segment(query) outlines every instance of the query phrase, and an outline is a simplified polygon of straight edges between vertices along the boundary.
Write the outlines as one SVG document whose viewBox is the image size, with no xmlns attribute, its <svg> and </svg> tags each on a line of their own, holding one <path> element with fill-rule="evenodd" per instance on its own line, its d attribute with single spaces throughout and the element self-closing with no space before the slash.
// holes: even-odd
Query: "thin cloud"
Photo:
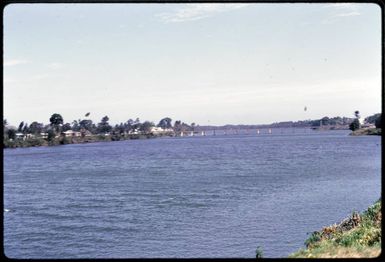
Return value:
<svg viewBox="0 0 385 262">
<path fill-rule="evenodd" d="M 169 23 L 182 22 L 198 20 L 213 16 L 214 15 L 220 13 L 238 9 L 246 6 L 250 4 L 222 4 L 210 3 L 208 4 L 186 4 L 185 7 L 181 8 L 174 12 L 157 14 L 156 16 L 160 18 L 164 23 Z"/>
<path fill-rule="evenodd" d="M 16 59 L 10 59 L 12 60 L 8 60 L 4 61 L 4 66 L 14 66 L 18 65 L 30 63 L 29 62 L 28 60 Z"/>
<path fill-rule="evenodd" d="M 357 16 L 362 14 L 358 12 L 350 12 L 348 13 L 341 13 L 334 16 L 336 17 L 340 17 L 353 16 Z"/>
<path fill-rule="evenodd" d="M 357 7 L 357 5 L 353 3 L 331 3 L 333 4 L 328 4 L 326 7 L 330 8 L 339 9 L 339 10 L 344 9 L 342 10 L 350 9 L 350 10 L 358 8 Z"/>
<path fill-rule="evenodd" d="M 331 12 L 330 12 L 328 17 L 321 22 L 324 24 L 330 24 L 335 22 L 345 17 L 360 16 L 361 14 L 359 11 L 359 5 L 354 3 L 336 3 L 332 4 L 329 4 L 324 7 L 331 9 Z"/>
</svg>

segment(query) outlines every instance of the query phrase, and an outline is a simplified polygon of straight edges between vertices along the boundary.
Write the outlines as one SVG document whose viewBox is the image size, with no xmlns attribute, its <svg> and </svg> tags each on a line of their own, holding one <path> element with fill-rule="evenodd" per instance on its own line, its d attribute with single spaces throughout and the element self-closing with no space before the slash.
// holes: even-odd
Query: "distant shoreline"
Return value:
<svg viewBox="0 0 385 262">
<path fill-rule="evenodd" d="M 23 139 L 8 140 L 3 142 L 3 148 L 20 148 L 48 146 L 56 146 L 72 144 L 84 144 L 100 142 L 107 142 L 120 141 L 142 139 L 146 139 L 166 137 L 181 137 L 180 135 L 160 134 L 155 134 L 149 133 L 147 134 L 131 134 L 122 136 L 110 135 L 106 136 L 101 134 L 97 135 L 93 135 L 82 137 L 66 137 L 62 136 L 56 137 L 50 141 L 46 139 L 40 137 L 36 137 Z M 359 129 L 349 134 L 353 136 L 372 135 L 381 135 L 381 129 L 377 129 Z M 330 128 L 314 129 L 312 130 L 319 131 L 348 130 L 346 129 L 338 129 Z M 194 136 L 202 136 L 200 131 L 194 132 Z M 230 129 L 219 129 L 218 127 L 217 131 L 220 130 L 227 131 Z M 215 136 L 215 132 L 214 134 L 210 134 L 207 136 Z M 211 131 L 216 130 L 213 128 L 211 129 L 206 129 Z M 238 130 L 251 130 L 250 129 L 243 129 Z M 191 136 L 190 134 L 185 136 Z M 263 129 L 268 129 L 266 128 L 260 128 Z"/>
</svg>

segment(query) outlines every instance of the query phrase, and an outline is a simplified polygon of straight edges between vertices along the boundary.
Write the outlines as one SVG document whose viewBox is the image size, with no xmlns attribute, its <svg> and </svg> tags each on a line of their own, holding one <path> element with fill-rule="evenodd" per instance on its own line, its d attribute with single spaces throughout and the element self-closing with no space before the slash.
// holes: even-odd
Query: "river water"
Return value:
<svg viewBox="0 0 385 262">
<path fill-rule="evenodd" d="M 350 215 L 353 210 L 363 211 L 381 196 L 381 138 L 377 136 L 348 137 L 349 131 L 309 131 L 302 133 L 245 134 L 196 137 L 164 138 L 34 148 L 4 149 L 4 254 L 11 258 L 155 258 L 164 257 L 191 258 L 254 257 L 257 246 L 262 248 L 264 257 L 285 257 L 302 247 L 308 233 L 337 222 Z"/>
</svg>

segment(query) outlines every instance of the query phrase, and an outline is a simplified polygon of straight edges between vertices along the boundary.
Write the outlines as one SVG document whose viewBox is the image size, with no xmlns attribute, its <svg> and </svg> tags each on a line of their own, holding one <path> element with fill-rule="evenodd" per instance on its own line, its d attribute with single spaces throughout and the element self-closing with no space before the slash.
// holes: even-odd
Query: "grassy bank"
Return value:
<svg viewBox="0 0 385 262">
<path fill-rule="evenodd" d="M 381 135 L 381 128 L 364 128 L 360 129 L 353 131 L 350 135 L 356 136 L 367 135 Z"/>
<path fill-rule="evenodd" d="M 290 255 L 289 258 L 352 258 L 375 257 L 379 256 L 381 252 L 381 221 L 382 217 L 381 206 L 381 199 L 380 199 L 361 214 L 353 212 L 352 216 L 342 221 L 340 224 L 336 224 L 326 227 L 319 231 L 313 232 L 311 236 L 305 241 L 306 249 L 302 249 Z"/>
</svg>

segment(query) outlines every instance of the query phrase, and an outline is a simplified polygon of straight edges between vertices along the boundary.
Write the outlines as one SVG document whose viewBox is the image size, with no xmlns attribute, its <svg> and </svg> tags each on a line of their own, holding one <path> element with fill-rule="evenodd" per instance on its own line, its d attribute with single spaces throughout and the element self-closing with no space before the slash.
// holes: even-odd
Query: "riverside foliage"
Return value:
<svg viewBox="0 0 385 262">
<path fill-rule="evenodd" d="M 309 238 L 305 241 L 306 249 L 302 249 L 290 255 L 291 258 L 339 258 L 362 257 L 375 257 L 381 254 L 381 222 L 382 218 L 381 205 L 381 198 L 361 214 L 355 212 L 348 218 L 344 220 L 339 224 L 335 224 L 324 228 L 322 230 L 313 232 Z"/>
<path fill-rule="evenodd" d="M 176 132 L 181 132 L 194 131 L 195 123 L 189 125 L 179 120 L 172 125 L 172 119 L 168 117 L 161 119 L 156 126 L 153 122 L 147 121 L 141 122 L 138 117 L 134 120 L 130 119 L 123 123 L 117 124 L 114 126 L 110 125 L 108 116 L 104 116 L 99 123 L 94 124 L 92 120 L 87 118 L 75 120 L 70 123 L 66 123 L 60 114 L 54 113 L 49 119 L 50 124 L 45 125 L 34 121 L 29 125 L 23 121 L 19 124 L 18 129 L 9 125 L 6 119 L 3 120 L 3 145 L 5 148 L 39 146 L 46 146 L 76 143 L 85 143 L 101 141 L 114 141 L 130 139 L 148 138 L 165 135 L 172 135 Z M 161 130 L 154 131 L 154 127 L 159 127 Z M 87 113 L 84 117 L 88 117 L 91 113 Z M 70 135 L 67 134 L 70 130 Z"/>
</svg>

